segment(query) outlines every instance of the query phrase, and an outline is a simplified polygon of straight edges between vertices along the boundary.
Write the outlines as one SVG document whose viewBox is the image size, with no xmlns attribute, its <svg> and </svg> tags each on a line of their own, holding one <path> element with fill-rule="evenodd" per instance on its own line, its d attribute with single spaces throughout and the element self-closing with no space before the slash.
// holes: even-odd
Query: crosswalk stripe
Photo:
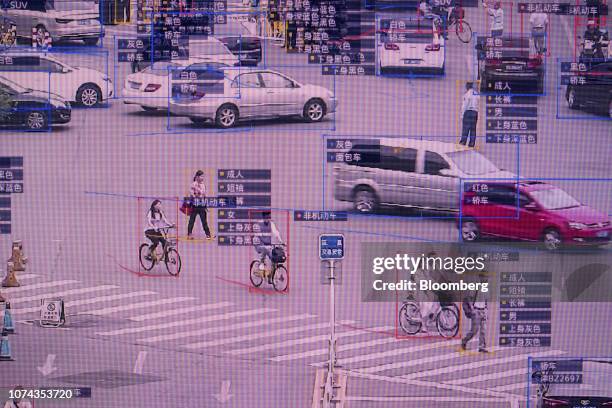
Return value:
<svg viewBox="0 0 612 408">
<path fill-rule="evenodd" d="M 83 294 L 99 291 L 103 291 L 107 290 L 116 289 L 120 286 L 112 285 L 100 285 L 100 286 L 80 288 L 51 293 L 44 293 L 25 297 L 19 298 L 14 298 L 10 301 L 16 303 L 20 302 L 24 302 L 35 301 L 42 299 L 59 297 L 63 296 Z"/>
<path fill-rule="evenodd" d="M 437 341 L 410 347 L 404 347 L 376 353 L 358 355 L 354 357 L 344 359 L 340 358 L 340 362 L 343 364 L 357 363 L 372 360 L 390 357 L 395 357 L 401 355 L 424 351 L 447 346 L 451 346 L 460 342 L 456 340 L 450 341 L 443 340 L 445 341 Z M 327 362 L 320 362 L 312 365 L 316 366 L 323 366 Z M 396 341 L 399 341 L 394 338 L 390 338 Z M 343 351 L 341 348 L 339 352 Z"/>
<path fill-rule="evenodd" d="M 397 338 L 388 336 L 382 339 L 378 339 L 362 342 L 346 344 L 338 347 L 338 352 L 340 352 L 363 348 L 376 346 L 391 343 L 397 342 Z M 299 353 L 275 356 L 270 360 L 279 362 L 282 361 L 287 361 L 306 358 L 321 355 L 326 355 L 328 352 L 328 348 L 317 349 Z M 323 365 L 326 363 L 317 363 L 313 366 L 317 366 L 319 364 Z"/>
<path fill-rule="evenodd" d="M 66 302 L 65 306 L 66 308 L 70 307 L 93 304 L 107 301 L 111 301 L 124 299 L 131 298 L 139 296 L 151 295 L 156 294 L 156 292 L 150 291 L 140 291 L 136 292 L 131 292 L 120 294 L 110 295 L 97 297 L 78 300 Z M 40 312 L 40 307 L 29 307 L 31 308 L 14 309 L 13 312 L 15 314 L 23 314 L 36 312 Z"/>
<path fill-rule="evenodd" d="M 405 361 L 391 363 L 367 367 L 355 370 L 362 373 L 377 373 L 382 371 L 393 370 L 393 369 L 411 367 L 421 365 L 458 358 L 460 355 L 457 351 L 453 351 L 445 354 L 440 354 L 422 358 L 418 359 L 412 359 Z"/>
<path fill-rule="evenodd" d="M 323 335 L 313 336 L 309 337 L 264 344 L 258 346 L 229 350 L 224 353 L 235 355 L 239 355 L 253 353 L 268 350 L 273 350 L 285 347 L 289 347 L 325 341 L 329 339 L 328 333 Z M 361 330 L 355 330 L 353 331 L 349 331 L 337 333 L 336 338 L 342 338 L 368 334 L 368 332 Z M 384 326 L 375 328 L 372 330 L 379 331 L 393 330 L 394 326 Z"/>
<path fill-rule="evenodd" d="M 329 327 L 329 323 L 320 323 L 303 326 L 299 326 L 268 331 L 264 331 L 264 332 L 226 338 L 204 342 L 191 343 L 183 346 L 184 348 L 191 349 L 196 349 L 217 346 L 253 340 L 270 337 L 274 337 L 279 335 L 297 333 L 302 331 L 313 330 Z M 348 321 L 346 322 L 342 322 L 339 324 L 351 324 L 355 321 Z"/>
<path fill-rule="evenodd" d="M 221 331 L 230 330 L 232 326 L 221 326 L 204 329 L 199 329 L 186 331 L 178 333 L 168 334 L 136 340 L 139 342 L 146 343 L 155 343 L 167 340 L 174 340 L 182 338 L 217 332 Z M 225 314 L 209 316 L 195 319 L 188 323 L 194 323 L 215 322 L 215 321 L 232 319 L 236 317 L 241 317 L 264 313 L 269 313 L 276 312 L 276 309 L 259 308 L 255 309 L 243 310 L 239 312 L 223 313 Z M 259 321 L 253 321 L 240 324 L 250 324 L 254 325 L 261 322 Z M 261 319 L 261 321 L 272 320 L 274 319 Z M 174 326 L 181 325 L 182 327 L 183 324 L 172 325 Z M 182 323 L 181 321 L 173 323 Z"/>
<path fill-rule="evenodd" d="M 419 372 L 403 376 L 400 378 L 407 379 L 413 379 L 425 376 L 432 377 L 443 374 L 447 374 L 459 371 L 475 369 L 501 364 L 503 364 L 520 361 L 527 361 L 528 356 L 535 357 L 543 357 L 564 354 L 563 351 L 553 350 L 543 352 L 520 354 L 502 358 L 491 359 L 460 365 L 447 366 L 436 369 Z"/>
<path fill-rule="evenodd" d="M 139 308 L 162 305 L 193 300 L 193 297 L 177 297 L 173 298 L 169 298 L 161 299 L 153 301 L 149 301 L 118 306 L 112 307 L 87 312 L 83 312 L 80 314 L 90 314 L 100 316 Z"/>
<path fill-rule="evenodd" d="M 52 287 L 73 284 L 79 282 L 75 280 L 63 280 L 61 281 L 57 281 L 45 282 L 36 284 L 4 289 L 2 290 L 3 294 L 7 294 L 9 295 L 15 293 L 37 289 L 47 288 Z"/>
<path fill-rule="evenodd" d="M 498 392 L 510 392 L 519 390 L 524 391 L 526 390 L 527 386 L 526 382 L 524 381 L 518 383 L 508 384 L 503 385 L 492 388 L 490 390 Z M 531 384 L 534 385 L 535 387 L 535 384 Z"/>
<path fill-rule="evenodd" d="M 167 310 L 155 313 L 144 314 L 128 318 L 133 321 L 143 321 L 152 319 L 156 319 L 162 317 L 166 317 L 180 314 L 211 309 L 216 309 L 226 307 L 233 304 L 230 302 L 217 302 L 219 303 L 206 304 L 186 307 L 174 309 Z"/>
<path fill-rule="evenodd" d="M 449 381 L 443 381 L 448 384 L 459 385 L 470 384 L 489 380 L 493 380 L 501 378 L 506 378 L 514 376 L 521 375 L 526 376 L 528 372 L 528 368 L 524 367 L 519 369 L 511 370 L 503 370 L 487 374 L 485 374 L 463 378 L 461 378 Z"/>
<path fill-rule="evenodd" d="M 23 274 L 17 274 L 18 281 L 21 280 L 28 280 L 36 278 L 40 276 L 38 274 L 30 273 L 25 273 Z"/>
</svg>

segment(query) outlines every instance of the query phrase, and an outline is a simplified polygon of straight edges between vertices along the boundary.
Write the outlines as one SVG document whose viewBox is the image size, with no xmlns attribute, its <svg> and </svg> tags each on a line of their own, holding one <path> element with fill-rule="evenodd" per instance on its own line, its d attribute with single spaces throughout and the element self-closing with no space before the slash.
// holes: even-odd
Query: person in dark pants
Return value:
<svg viewBox="0 0 612 408">
<path fill-rule="evenodd" d="M 482 353 L 488 353 L 486 346 L 486 333 L 487 311 L 487 294 L 477 290 L 476 292 L 471 300 L 467 300 L 463 303 L 469 302 L 468 308 L 463 308 L 466 315 L 471 321 L 470 329 L 466 336 L 461 341 L 461 350 L 465 351 L 470 340 L 477 334 L 479 335 L 478 346 L 478 351 Z M 487 277 L 481 273 L 480 278 L 481 282 L 487 282 Z"/>
<path fill-rule="evenodd" d="M 151 241 L 150 250 L 150 254 L 153 254 L 159 244 L 161 244 L 164 249 L 167 243 L 161 230 L 163 228 L 170 227 L 172 224 L 168 222 L 162 210 L 160 200 L 157 199 L 153 201 L 147 214 L 147 225 L 144 232 L 146 237 Z"/>
<path fill-rule="evenodd" d="M 196 217 L 199 216 L 202 224 L 202 227 L 206 235 L 207 239 L 211 239 L 215 238 L 211 234 L 207 221 L 207 208 L 205 204 L 201 202 L 206 198 L 206 191 L 204 171 L 199 170 L 194 174 L 193 182 L 190 188 L 190 193 L 192 209 L 189 219 L 188 226 L 188 234 L 187 239 L 193 239 L 192 233 Z"/>
<path fill-rule="evenodd" d="M 461 112 L 462 110 L 462 135 L 460 140 L 460 144 L 466 145 L 469 136 L 469 147 L 474 147 L 476 139 L 476 131 L 478 116 L 479 102 L 480 96 L 474 91 L 472 82 L 466 82 L 466 91 L 463 97 Z"/>
</svg>

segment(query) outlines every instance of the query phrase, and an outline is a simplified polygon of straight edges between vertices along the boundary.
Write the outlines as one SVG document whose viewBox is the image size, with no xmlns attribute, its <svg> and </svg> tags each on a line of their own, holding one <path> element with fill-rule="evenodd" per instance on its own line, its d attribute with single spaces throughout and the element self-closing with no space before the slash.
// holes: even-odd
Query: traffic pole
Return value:
<svg viewBox="0 0 612 408">
<path fill-rule="evenodd" d="M 330 282 L 329 300 L 330 308 L 330 327 L 329 354 L 328 370 L 325 387 L 325 392 L 323 402 L 323 407 L 328 408 L 332 406 L 331 404 L 334 396 L 334 375 L 335 353 L 335 290 L 334 284 L 335 278 L 334 272 L 335 270 L 335 265 L 334 260 L 329 260 L 329 266 L 330 274 L 329 278 Z"/>
</svg>

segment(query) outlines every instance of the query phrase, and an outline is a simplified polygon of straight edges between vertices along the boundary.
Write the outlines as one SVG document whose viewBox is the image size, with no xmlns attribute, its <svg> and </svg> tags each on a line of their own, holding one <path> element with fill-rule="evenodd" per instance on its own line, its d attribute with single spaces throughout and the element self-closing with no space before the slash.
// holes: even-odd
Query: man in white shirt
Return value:
<svg viewBox="0 0 612 408">
<path fill-rule="evenodd" d="M 465 351 L 468 343 L 478 332 L 479 336 L 478 351 L 482 353 L 488 353 L 486 346 L 486 332 L 487 310 L 487 301 L 486 294 L 481 291 L 476 291 L 471 304 L 471 315 L 467 317 L 471 320 L 470 332 L 461 340 L 461 349 Z M 486 276 L 481 275 L 481 282 L 486 282 L 487 280 Z"/>
<path fill-rule="evenodd" d="M 466 82 L 466 91 L 463 97 L 461 110 L 462 120 L 462 135 L 460 140 L 460 144 L 466 145 L 468 137 L 470 138 L 469 143 L 469 147 L 474 147 L 476 138 L 476 129 L 478 117 L 479 101 L 480 97 L 478 93 L 474 91 L 472 82 Z"/>
<path fill-rule="evenodd" d="M 493 9 L 489 7 L 486 1 L 483 1 L 483 5 L 487 13 L 490 17 L 490 23 L 491 37 L 500 37 L 503 35 L 504 23 L 504 13 L 500 1 L 495 1 Z"/>
<path fill-rule="evenodd" d="M 546 42 L 545 41 L 547 30 L 548 22 L 548 18 L 547 14 L 540 12 L 536 12 L 531 14 L 530 18 L 531 32 L 535 50 L 539 54 L 543 54 L 546 50 L 545 46 Z"/>
</svg>

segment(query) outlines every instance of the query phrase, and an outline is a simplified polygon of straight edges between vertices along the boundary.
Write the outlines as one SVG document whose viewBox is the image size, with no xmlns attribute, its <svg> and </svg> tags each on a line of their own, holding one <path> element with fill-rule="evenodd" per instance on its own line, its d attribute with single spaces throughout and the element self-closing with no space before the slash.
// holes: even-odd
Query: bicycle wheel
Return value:
<svg viewBox="0 0 612 408">
<path fill-rule="evenodd" d="M 464 43 L 468 43 L 471 41 L 472 37 L 472 29 L 468 22 L 464 20 L 458 20 L 455 24 L 455 30 L 456 34 L 460 41 Z"/>
<path fill-rule="evenodd" d="M 272 282 L 274 287 L 276 291 L 281 292 L 286 291 L 288 287 L 289 279 L 288 273 L 286 269 L 283 265 L 278 265 L 275 269 L 273 273 L 273 277 Z"/>
<path fill-rule="evenodd" d="M 249 276 L 250 280 L 253 285 L 253 286 L 258 287 L 262 284 L 263 280 L 263 278 L 262 271 L 259 270 L 260 262 L 259 260 L 253 260 L 251 263 L 250 268 L 250 272 Z"/>
<path fill-rule="evenodd" d="M 139 257 L 140 263 L 143 269 L 147 271 L 151 270 L 155 264 L 155 262 L 151 256 L 149 246 L 150 245 L 146 243 L 142 243 L 140 247 L 139 252 Z"/>
<path fill-rule="evenodd" d="M 169 274 L 173 276 L 178 276 L 181 270 L 182 264 L 180 256 L 177 250 L 173 248 L 167 250 L 165 262 L 166 268 Z"/>
<path fill-rule="evenodd" d="M 442 337 L 447 338 L 451 338 L 457 335 L 459 325 L 459 318 L 458 314 L 456 310 L 450 307 L 443 307 L 438 314 L 436 318 L 436 324 L 438 331 Z"/>
<path fill-rule="evenodd" d="M 408 334 L 413 335 L 417 334 L 421 330 L 422 324 L 419 306 L 412 302 L 405 302 L 400 309 L 398 316 L 400 326 L 404 332 Z"/>
</svg>

